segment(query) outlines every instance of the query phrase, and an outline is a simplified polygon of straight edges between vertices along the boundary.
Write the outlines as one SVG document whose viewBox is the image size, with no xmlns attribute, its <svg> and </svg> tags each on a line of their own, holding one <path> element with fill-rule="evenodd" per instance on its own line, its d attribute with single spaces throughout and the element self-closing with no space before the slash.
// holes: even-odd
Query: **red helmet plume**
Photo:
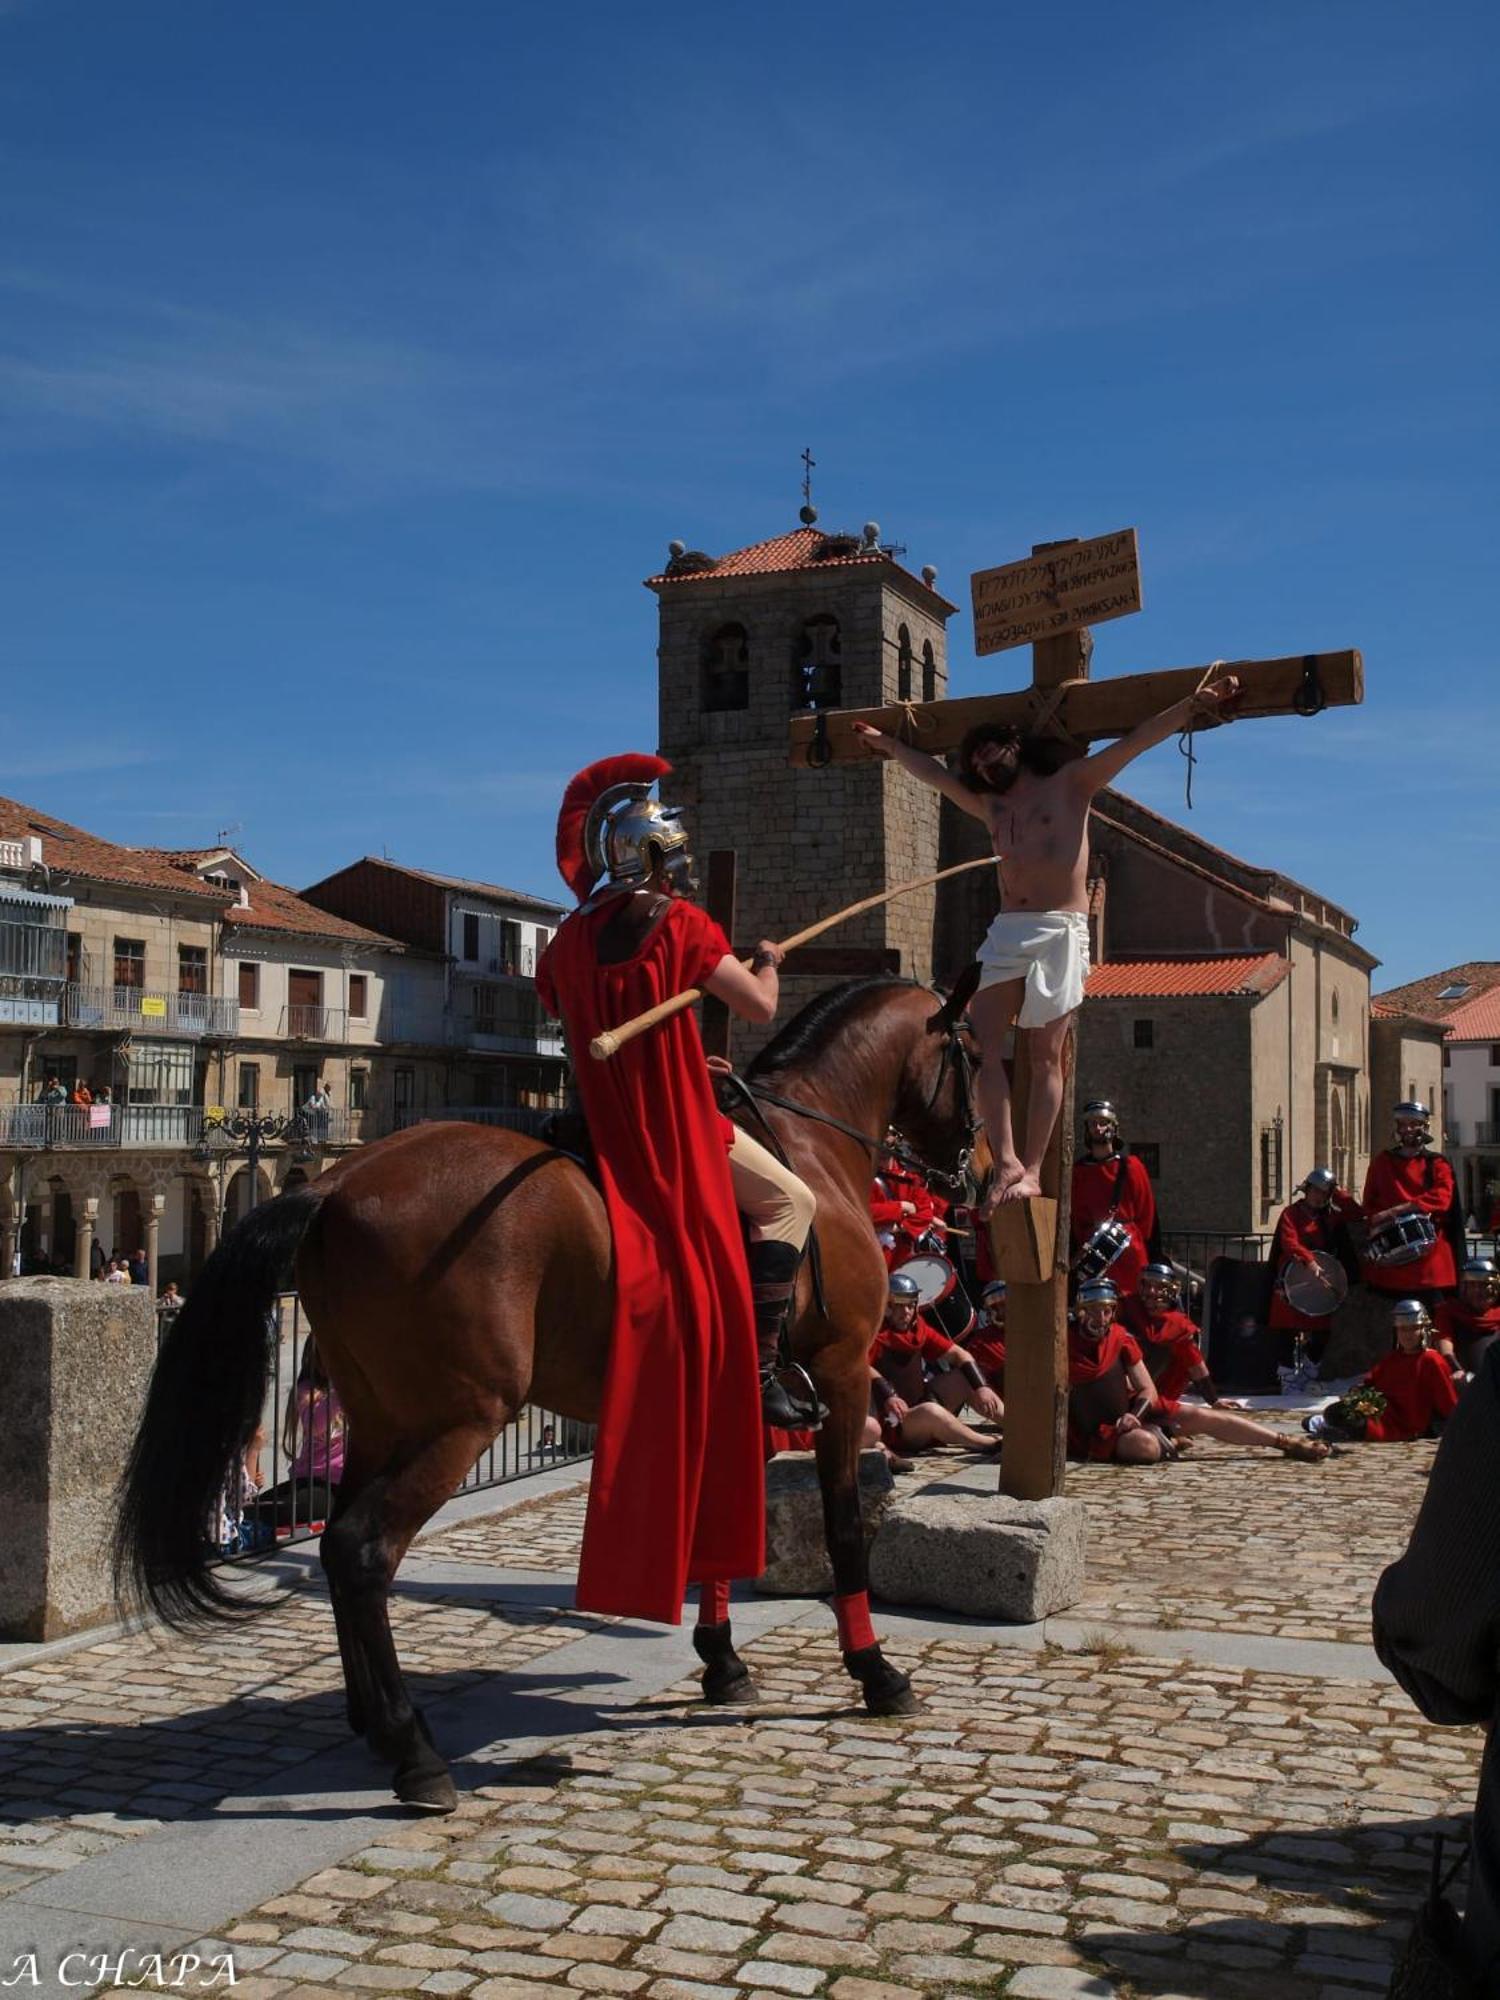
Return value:
<svg viewBox="0 0 1500 2000">
<path fill-rule="evenodd" d="M 593 865 L 586 851 L 584 836 L 590 810 L 596 800 L 611 787 L 627 782 L 651 783 L 671 772 L 671 764 L 650 753 L 626 753 L 597 761 L 577 773 L 567 784 L 557 823 L 556 852 L 559 870 L 576 899 L 582 903 L 592 888 L 595 879 Z"/>
</svg>

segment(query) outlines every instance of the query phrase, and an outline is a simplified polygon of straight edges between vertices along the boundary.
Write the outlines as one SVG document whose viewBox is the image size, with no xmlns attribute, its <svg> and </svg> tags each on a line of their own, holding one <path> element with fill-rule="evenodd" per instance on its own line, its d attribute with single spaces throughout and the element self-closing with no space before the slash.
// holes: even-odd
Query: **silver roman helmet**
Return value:
<svg viewBox="0 0 1500 2000">
<path fill-rule="evenodd" d="M 1421 1299 L 1410 1297 L 1398 1300 L 1392 1308 L 1391 1316 L 1393 1331 L 1402 1326 L 1417 1326 L 1425 1337 L 1430 1332 L 1432 1324 L 1427 1308 Z"/>
<path fill-rule="evenodd" d="M 1417 1100 L 1405 1100 L 1394 1107 L 1393 1121 L 1399 1145 L 1422 1149 L 1431 1141 L 1430 1125 L 1431 1113 L 1429 1107 Z"/>
<path fill-rule="evenodd" d="M 1330 1199 L 1337 1187 L 1337 1177 L 1331 1169 L 1325 1166 L 1316 1166 L 1311 1170 L 1302 1183 L 1302 1188 L 1308 1192 L 1320 1192 Z"/>
<path fill-rule="evenodd" d="M 921 1292 L 916 1280 L 899 1271 L 890 1275 L 888 1282 L 888 1297 L 892 1303 L 905 1304 L 920 1304 Z"/>
<path fill-rule="evenodd" d="M 1114 1104 L 1108 1100 L 1092 1100 L 1083 1107 L 1082 1124 L 1085 1143 L 1090 1144 L 1096 1136 L 1104 1137 L 1113 1146 L 1117 1147 L 1119 1140 L 1119 1118 Z"/>
<path fill-rule="evenodd" d="M 1144 1267 L 1138 1280 L 1138 1289 L 1142 1299 L 1147 1305 L 1165 1308 L 1175 1305 L 1179 1294 L 1178 1276 L 1174 1268 L 1165 1262 L 1151 1262 Z"/>
<path fill-rule="evenodd" d="M 610 787 L 595 800 L 589 812 L 584 834 L 586 853 L 596 872 L 592 895 L 597 896 L 601 890 L 642 886 L 660 869 L 673 889 L 688 894 L 698 888 L 681 808 L 652 799 L 650 782 L 628 781 Z"/>
</svg>

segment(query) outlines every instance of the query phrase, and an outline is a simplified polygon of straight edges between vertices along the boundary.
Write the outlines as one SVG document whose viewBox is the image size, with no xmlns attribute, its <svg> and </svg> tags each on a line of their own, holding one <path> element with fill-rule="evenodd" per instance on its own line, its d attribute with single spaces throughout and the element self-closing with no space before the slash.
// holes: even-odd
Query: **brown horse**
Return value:
<svg viewBox="0 0 1500 2000">
<path fill-rule="evenodd" d="M 251 1213 L 212 1255 L 165 1340 L 121 1489 L 116 1545 L 117 1585 L 179 1627 L 245 1611 L 216 1574 L 202 1527 L 264 1407 L 275 1294 L 295 1280 L 350 1429 L 335 1515 L 321 1542 L 346 1683 L 350 1723 L 393 1768 L 396 1796 L 417 1810 L 451 1811 L 458 1795 L 403 1682 L 387 1616 L 390 1585 L 413 1536 L 456 1490 L 485 1447 L 526 1402 L 588 1422 L 598 1411 L 613 1315 L 612 1249 L 603 1198 L 573 1157 L 507 1129 L 439 1122 L 418 1126 L 347 1157 L 318 1180 Z M 858 1493 L 858 1461 L 868 1403 L 867 1350 L 885 1303 L 885 1269 L 867 1214 L 873 1157 L 892 1122 L 937 1170 L 961 1171 L 973 1137 L 972 1048 L 958 991 L 948 1001 L 910 982 L 882 978 L 841 987 L 815 1000 L 764 1049 L 747 1074 L 762 1116 L 817 1197 L 823 1307 L 804 1268 L 792 1341 L 830 1413 L 816 1440 L 827 1537 L 838 1593 L 865 1590 L 866 1560 Z M 726 1621 L 694 1630 L 709 1700 L 752 1699 L 755 1691 Z M 877 1644 L 843 1655 L 871 1713 L 908 1713 L 916 1707 L 908 1679 L 885 1661 Z"/>
</svg>

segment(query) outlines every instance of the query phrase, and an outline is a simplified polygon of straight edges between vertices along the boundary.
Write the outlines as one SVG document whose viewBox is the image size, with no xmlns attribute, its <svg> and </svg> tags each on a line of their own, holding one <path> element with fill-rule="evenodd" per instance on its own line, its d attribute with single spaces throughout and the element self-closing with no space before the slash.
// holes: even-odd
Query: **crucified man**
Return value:
<svg viewBox="0 0 1500 2000">
<path fill-rule="evenodd" d="M 1064 1095 L 1062 1061 L 1068 1031 L 1082 998 L 1089 965 L 1087 918 L 1088 815 L 1092 800 L 1136 756 L 1197 721 L 1222 721 L 1241 690 L 1237 677 L 1226 673 L 1091 755 L 1071 756 L 1058 741 L 1026 736 L 1012 725 L 980 724 L 964 738 L 954 768 L 860 721 L 854 725 L 877 755 L 892 759 L 987 825 L 1001 870 L 1002 906 L 977 953 L 983 974 L 969 1011 L 983 1057 L 978 1079 L 980 1107 L 994 1160 L 994 1173 L 977 1215 L 986 1219 L 999 1204 L 1041 1194 L 1040 1169 Z M 1028 1036 L 1031 1069 L 1023 1145 L 1016 1144 L 1002 1041 L 1013 1024 Z"/>
</svg>

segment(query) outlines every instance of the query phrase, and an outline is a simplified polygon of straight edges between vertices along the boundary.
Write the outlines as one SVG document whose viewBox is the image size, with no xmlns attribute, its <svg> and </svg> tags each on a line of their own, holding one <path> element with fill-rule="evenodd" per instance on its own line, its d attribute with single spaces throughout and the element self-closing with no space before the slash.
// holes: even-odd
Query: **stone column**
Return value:
<svg viewBox="0 0 1500 2000">
<path fill-rule="evenodd" d="M 0 1197 L 0 1282 L 9 1279 L 13 1273 L 20 1226 L 20 1218 L 12 1197 L 7 1193 Z"/>
<path fill-rule="evenodd" d="M 131 1447 L 155 1355 L 155 1312 L 143 1288 L 77 1284 L 74 1280 L 39 1277 L 0 1282 L 0 1380 L 6 1384 L 6 1449 L 0 1453 L 0 1518 L 6 1525 L 4 1562 L 0 1562 L 0 1641 L 43 1641 L 110 1620 L 116 1616 L 108 1561 L 115 1486 Z"/>
<path fill-rule="evenodd" d="M 211 1255 L 218 1246 L 220 1224 L 218 1192 L 212 1180 L 200 1184 L 200 1192 L 207 1197 L 203 1202 L 205 1255 Z"/>
<path fill-rule="evenodd" d="M 82 1216 L 77 1228 L 75 1267 L 74 1278 L 88 1280 L 91 1275 L 92 1249 L 96 1231 L 99 1208 L 99 1199 L 95 1197 L 86 1197 L 82 1204 Z"/>
<path fill-rule="evenodd" d="M 148 1270 L 148 1290 L 150 1298 L 155 1301 L 158 1291 L 159 1229 L 166 1202 L 165 1195 L 159 1192 L 150 1195 L 145 1214 L 146 1251 Z"/>
</svg>

